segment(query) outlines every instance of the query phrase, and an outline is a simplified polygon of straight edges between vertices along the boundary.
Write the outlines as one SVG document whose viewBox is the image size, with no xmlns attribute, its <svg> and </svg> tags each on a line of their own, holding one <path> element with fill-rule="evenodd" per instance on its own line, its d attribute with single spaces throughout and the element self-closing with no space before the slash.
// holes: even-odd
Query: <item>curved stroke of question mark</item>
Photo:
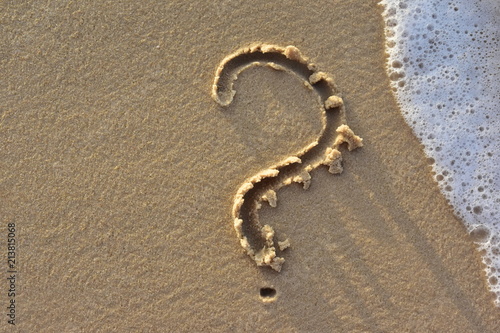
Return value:
<svg viewBox="0 0 500 333">
<path fill-rule="evenodd" d="M 340 174 L 343 170 L 341 153 L 338 149 L 342 143 L 347 143 L 349 151 L 362 146 L 362 139 L 354 134 L 345 123 L 345 110 L 343 102 L 331 77 L 325 73 L 318 71 L 315 64 L 310 63 L 295 46 L 282 47 L 268 44 L 256 44 L 237 51 L 224 58 L 217 69 L 212 87 L 212 98 L 222 106 L 230 105 L 236 92 L 233 89 L 233 83 L 241 72 L 254 66 L 266 66 L 276 70 L 286 71 L 302 81 L 306 87 L 315 91 L 321 106 L 323 127 L 318 138 L 296 154 L 267 169 L 261 171 L 256 175 L 247 179 L 239 188 L 234 198 L 232 213 L 234 227 L 242 247 L 258 266 L 268 266 L 279 272 L 285 259 L 277 256 L 274 244 L 274 229 L 268 225 L 261 226 L 258 213 L 263 201 L 267 201 L 271 207 L 276 207 L 277 198 L 276 193 L 281 187 L 295 182 L 303 184 L 304 189 L 308 188 L 311 180 L 310 171 L 321 165 L 327 165 L 331 174 Z M 280 250 L 285 250 L 289 245 L 288 239 L 278 243 Z M 333 131 L 336 121 L 338 127 Z M 336 117 L 331 113 L 337 113 Z"/>
</svg>

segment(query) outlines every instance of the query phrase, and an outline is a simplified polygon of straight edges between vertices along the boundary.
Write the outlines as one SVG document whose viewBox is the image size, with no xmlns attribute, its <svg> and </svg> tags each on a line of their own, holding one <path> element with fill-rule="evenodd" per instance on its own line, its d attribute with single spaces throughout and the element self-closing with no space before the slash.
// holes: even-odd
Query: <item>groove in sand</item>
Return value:
<svg viewBox="0 0 500 333">
<path fill-rule="evenodd" d="M 311 179 L 310 172 L 321 165 L 329 166 L 329 173 L 336 174 L 343 172 L 342 155 L 338 148 L 341 144 L 346 143 L 349 151 L 362 146 L 362 139 L 354 134 L 345 123 L 345 110 L 344 105 L 332 78 L 328 74 L 318 71 L 316 65 L 308 61 L 295 46 L 282 47 L 266 44 L 256 44 L 241 49 L 225 57 L 216 70 L 214 82 L 212 86 L 212 98 L 223 107 L 231 105 L 235 92 L 232 85 L 242 71 L 255 66 L 264 66 L 287 72 L 317 93 L 320 107 L 323 127 L 317 139 L 295 154 L 244 181 L 235 195 L 232 211 L 234 227 L 242 247 L 258 266 L 268 266 L 279 272 L 285 260 L 284 258 L 277 256 L 274 238 L 274 230 L 270 225 L 260 225 L 258 213 L 263 201 L 267 201 L 272 207 L 276 207 L 277 201 L 276 193 L 280 188 L 295 182 L 303 184 L 304 190 L 309 187 Z M 277 243 L 281 252 L 290 246 L 289 239 Z"/>
</svg>

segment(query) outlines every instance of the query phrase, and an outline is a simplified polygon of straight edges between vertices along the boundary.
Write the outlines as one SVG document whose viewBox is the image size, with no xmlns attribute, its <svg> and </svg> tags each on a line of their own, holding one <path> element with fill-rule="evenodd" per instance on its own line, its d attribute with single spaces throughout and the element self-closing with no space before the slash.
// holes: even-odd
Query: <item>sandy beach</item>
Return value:
<svg viewBox="0 0 500 333">
<path fill-rule="evenodd" d="M 4 281 L 15 274 L 15 297 L 8 297 L 9 284 L 2 284 L 0 304 L 4 310 L 0 330 L 6 332 L 500 332 L 500 313 L 488 289 L 479 251 L 435 183 L 429 161 L 396 104 L 385 69 L 383 8 L 374 1 L 249 2 L 224 0 L 219 2 L 102 1 L 98 3 L 32 2 L 1 4 L 0 71 L 0 180 L 2 237 L 7 238 L 9 222 L 15 224 L 16 254 L 15 273 L 9 273 L 6 258 L 0 270 Z M 245 180 L 306 147 L 322 130 L 320 107 L 313 91 L 283 72 L 260 66 L 243 71 L 233 86 L 237 92 L 231 105 L 223 108 L 212 99 L 211 91 L 217 66 L 230 53 L 256 43 L 297 47 L 310 61 L 333 78 L 343 98 L 347 124 L 363 141 L 363 147 L 350 151 L 342 145 L 343 173 L 331 175 L 325 165 L 311 171 L 311 186 L 306 190 L 296 183 L 277 191 L 277 207 L 262 205 L 260 222 L 273 226 L 278 240 L 290 239 L 281 272 L 257 266 L 240 245 L 233 226 L 231 211 L 235 194 Z M 9 323 L 7 308 L 15 298 L 15 326 Z M 276 292 L 271 298 L 260 296 L 266 289 Z"/>
</svg>

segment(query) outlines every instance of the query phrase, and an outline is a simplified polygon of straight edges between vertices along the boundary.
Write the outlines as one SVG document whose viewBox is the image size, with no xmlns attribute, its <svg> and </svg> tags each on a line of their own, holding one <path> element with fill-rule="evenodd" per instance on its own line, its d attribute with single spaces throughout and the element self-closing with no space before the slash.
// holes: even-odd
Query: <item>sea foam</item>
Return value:
<svg viewBox="0 0 500 333">
<path fill-rule="evenodd" d="M 500 306 L 500 105 L 500 2 L 496 0 L 452 0 L 448 1 L 432 0 L 382 0 L 386 30 L 386 50 L 389 56 L 386 68 L 397 100 L 407 122 L 424 145 L 426 153 L 433 163 L 435 178 L 444 194 L 454 208 L 456 213 L 464 222 L 483 255 L 489 287 L 496 295 L 496 305 Z"/>
</svg>

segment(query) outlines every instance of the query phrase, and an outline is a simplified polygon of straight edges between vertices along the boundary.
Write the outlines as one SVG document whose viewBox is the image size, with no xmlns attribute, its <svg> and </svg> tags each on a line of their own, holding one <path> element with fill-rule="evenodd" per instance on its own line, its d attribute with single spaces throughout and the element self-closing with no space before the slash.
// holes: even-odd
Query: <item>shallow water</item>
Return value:
<svg viewBox="0 0 500 333">
<path fill-rule="evenodd" d="M 423 144 L 435 171 L 435 178 L 445 196 L 453 206 L 457 215 L 461 217 L 480 249 L 484 251 L 483 259 L 490 289 L 497 294 L 496 305 L 500 307 L 500 167 L 500 134 L 499 85 L 500 79 L 500 3 L 494 0 L 480 1 L 412 1 L 384 0 L 380 3 L 385 5 L 384 16 L 386 24 L 386 49 L 389 55 L 387 69 L 396 98 L 400 105 L 405 118 Z"/>
</svg>

